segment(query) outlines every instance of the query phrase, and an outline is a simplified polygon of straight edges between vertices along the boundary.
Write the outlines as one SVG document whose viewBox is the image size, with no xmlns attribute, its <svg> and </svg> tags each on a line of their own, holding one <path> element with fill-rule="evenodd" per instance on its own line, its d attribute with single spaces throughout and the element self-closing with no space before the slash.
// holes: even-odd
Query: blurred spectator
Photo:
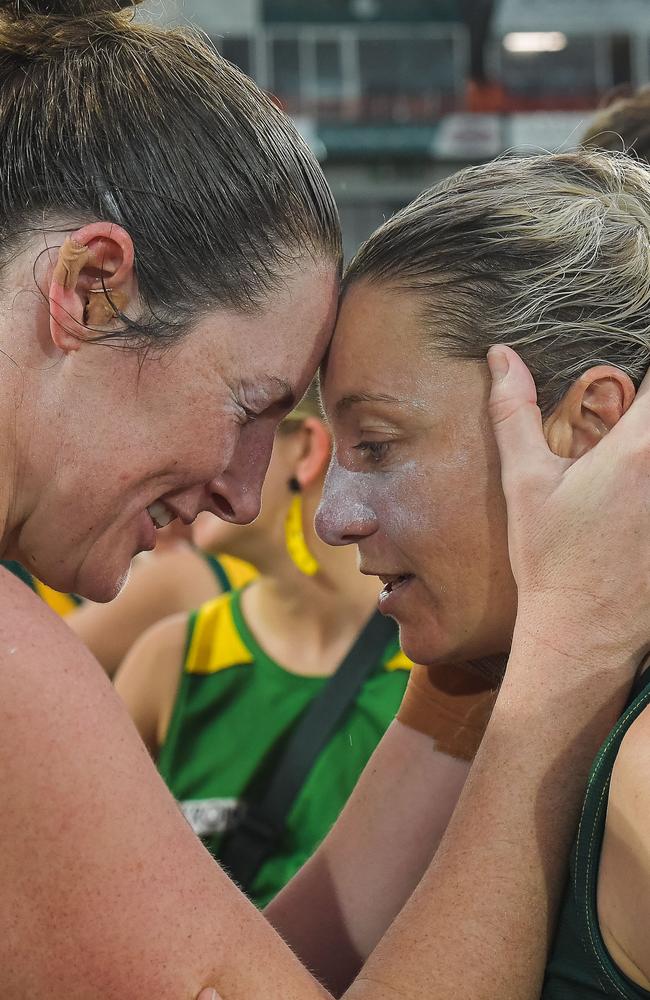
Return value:
<svg viewBox="0 0 650 1000">
<path fill-rule="evenodd" d="M 194 615 L 178 615 L 149 630 L 132 649 L 115 682 L 160 770 L 193 827 L 213 853 L 232 870 L 232 849 L 246 832 L 246 816 L 255 815 L 282 767 L 281 762 L 306 713 L 318 713 L 317 730 L 323 721 L 323 699 L 341 665 L 358 680 L 345 697 L 343 714 L 332 724 L 291 801 L 270 853 L 247 880 L 232 872 L 259 906 L 268 902 L 303 864 L 335 821 L 367 761 L 400 705 L 411 664 L 399 649 L 397 626 L 376 611 L 378 581 L 358 574 L 354 547 L 332 548 L 319 541 L 313 526 L 330 452 L 330 438 L 313 393 L 281 426 L 264 486 L 261 517 L 249 526 L 229 525 L 210 515 L 202 515 L 197 525 L 197 541 L 241 558 L 254 559 L 262 575 L 247 587 L 204 604 Z M 302 766 L 298 753 L 291 769 Z"/>
<path fill-rule="evenodd" d="M 220 559 L 212 555 L 204 555 L 183 538 L 168 534 L 161 552 L 148 554 L 136 561 L 126 584 L 117 598 L 107 604 L 98 604 L 88 601 L 67 616 L 68 623 L 103 666 L 109 677 L 113 676 L 132 645 L 144 631 L 162 619 L 180 612 L 188 612 L 208 600 L 235 587 L 240 587 L 255 575 L 254 568 L 231 558 Z"/>
</svg>

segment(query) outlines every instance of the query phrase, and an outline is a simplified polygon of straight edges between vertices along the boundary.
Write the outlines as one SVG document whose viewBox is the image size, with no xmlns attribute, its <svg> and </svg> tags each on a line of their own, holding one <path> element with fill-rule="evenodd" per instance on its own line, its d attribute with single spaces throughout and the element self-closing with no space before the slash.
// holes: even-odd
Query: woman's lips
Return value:
<svg viewBox="0 0 650 1000">
<path fill-rule="evenodd" d="M 412 574 L 405 574 L 401 575 L 379 576 L 384 586 L 379 596 L 378 605 L 380 612 L 387 615 L 396 615 L 399 610 L 401 602 L 405 599 L 405 595 L 408 591 L 415 578 Z"/>
<path fill-rule="evenodd" d="M 137 551 L 149 551 L 154 549 L 156 544 L 156 526 L 148 510 L 144 510 L 139 519 L 139 529 L 138 546 Z"/>
</svg>

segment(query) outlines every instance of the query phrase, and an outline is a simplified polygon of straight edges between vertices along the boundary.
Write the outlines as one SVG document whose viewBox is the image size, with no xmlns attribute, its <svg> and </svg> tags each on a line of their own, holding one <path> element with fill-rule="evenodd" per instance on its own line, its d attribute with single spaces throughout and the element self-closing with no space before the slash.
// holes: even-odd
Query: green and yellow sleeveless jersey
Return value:
<svg viewBox="0 0 650 1000">
<path fill-rule="evenodd" d="M 197 550 L 207 563 L 211 569 L 220 586 L 223 593 L 241 589 L 249 583 L 259 575 L 257 569 L 247 562 L 236 557 L 223 554 L 218 556 Z"/>
<path fill-rule="evenodd" d="M 240 559 L 226 555 L 218 557 L 205 553 L 199 553 L 209 565 L 223 592 L 242 587 L 253 580 L 258 574 L 254 567 Z M 82 604 L 83 600 L 76 595 L 57 592 L 34 577 L 19 563 L 14 561 L 0 561 L 3 566 L 26 583 L 29 587 L 41 597 L 49 607 L 62 617 L 66 616 Z"/>
<path fill-rule="evenodd" d="M 600 931 L 597 910 L 597 887 L 599 863 L 605 829 L 609 788 L 613 766 L 623 738 L 634 721 L 650 703 L 650 676 L 646 672 L 626 709 L 600 749 L 590 773 L 577 836 L 572 855 L 569 879 L 562 906 L 557 932 L 547 968 L 542 1000 L 604 1000 L 609 997 L 618 1000 L 650 1000 L 650 993 L 634 983 L 620 970 L 609 955 Z"/>
<path fill-rule="evenodd" d="M 13 561 L 2 561 L 2 565 L 15 575 L 21 579 L 47 603 L 49 607 L 63 618 L 82 603 L 81 599 L 75 595 L 60 593 L 47 586 L 27 572 L 20 563 Z"/>
<path fill-rule="evenodd" d="M 241 590 L 221 596 L 201 607 L 190 619 L 187 648 L 179 687 L 167 737 L 159 755 L 158 768 L 196 833 L 218 860 L 223 834 L 234 828 L 245 800 L 254 801 L 266 784 L 286 740 L 311 701 L 320 693 L 329 678 L 302 676 L 288 671 L 271 659 L 256 641 L 242 614 Z M 396 713 L 404 692 L 411 663 L 400 651 L 396 626 L 394 635 L 334 735 L 322 751 L 292 807 L 278 851 L 263 864 L 252 885 L 250 895 L 258 906 L 266 905 L 308 859 L 337 818 L 374 749 Z"/>
</svg>

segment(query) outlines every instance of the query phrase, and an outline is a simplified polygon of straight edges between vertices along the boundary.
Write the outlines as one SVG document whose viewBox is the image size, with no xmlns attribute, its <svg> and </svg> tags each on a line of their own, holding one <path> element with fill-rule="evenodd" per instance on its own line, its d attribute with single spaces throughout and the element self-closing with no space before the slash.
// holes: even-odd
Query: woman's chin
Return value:
<svg viewBox="0 0 650 1000">
<path fill-rule="evenodd" d="M 400 644 L 403 651 L 408 658 L 415 663 L 426 665 L 431 665 L 449 660 L 451 652 L 449 642 L 444 642 L 439 632 L 435 629 L 418 628 L 400 623 Z"/>
<path fill-rule="evenodd" d="M 67 589 L 73 592 L 78 596 L 97 603 L 106 603 L 115 599 L 122 589 L 128 579 L 130 568 L 130 562 L 125 566 L 110 566 L 93 567 L 89 565 L 85 565 L 80 569 L 72 586 Z"/>
</svg>

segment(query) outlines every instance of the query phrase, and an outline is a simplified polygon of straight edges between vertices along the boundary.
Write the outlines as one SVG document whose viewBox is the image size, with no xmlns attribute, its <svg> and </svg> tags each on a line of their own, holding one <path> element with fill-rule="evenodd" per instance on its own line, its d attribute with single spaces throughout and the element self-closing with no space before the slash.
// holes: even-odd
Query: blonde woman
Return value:
<svg viewBox="0 0 650 1000">
<path fill-rule="evenodd" d="M 373 234 L 348 267 L 336 332 L 329 352 L 323 394 L 337 444 L 317 522 L 321 535 L 332 544 L 357 543 L 362 571 L 377 574 L 385 583 L 379 606 L 399 622 L 402 647 L 415 660 L 431 663 L 493 660 L 494 670 L 521 640 L 516 618 L 525 612 L 527 587 L 543 593 L 548 605 L 546 644 L 564 658 L 566 674 L 574 677 L 573 698 L 583 699 L 585 683 L 615 659 L 623 645 L 632 654 L 637 680 L 624 715 L 619 691 L 605 710 L 614 727 L 595 761 L 580 819 L 570 877 L 543 991 L 548 1000 L 650 997 L 650 799 L 646 775 L 650 749 L 650 675 L 642 666 L 650 645 L 650 620 L 639 603 L 628 604 L 629 588 L 648 591 L 647 568 L 628 565 L 621 548 L 630 518 L 648 511 L 647 465 L 639 453 L 646 400 L 634 402 L 650 362 L 650 176 L 644 166 L 623 155 L 583 152 L 498 162 L 464 171 L 424 194 Z M 506 519 L 497 452 L 486 405 L 490 385 L 483 358 L 494 344 L 509 344 L 524 359 L 534 378 L 541 420 L 529 382 L 521 417 L 520 466 L 505 461 L 502 470 L 507 499 L 534 500 L 538 518 Z M 540 989 L 548 942 L 541 926 L 538 949 L 525 940 L 537 911 L 553 918 L 558 897 L 544 888 L 552 868 L 539 866 L 534 848 L 517 931 L 504 942 L 504 959 L 520 949 L 520 961 L 510 966 L 514 982 L 525 962 L 535 962 Z M 513 855 L 522 852 L 528 822 L 535 827 L 539 843 L 561 822 L 573 834 L 577 815 L 558 801 L 549 775 L 536 801 L 522 802 L 521 825 L 508 821 L 501 834 Z M 601 471 L 583 495 L 584 525 L 557 517 L 548 490 L 553 473 L 568 480 L 590 466 Z M 455 885 L 460 899 L 481 881 L 482 852 L 470 848 L 466 827 L 473 817 L 462 809 L 447 833 L 467 846 L 466 864 Z M 546 547 L 556 537 L 561 562 L 553 579 L 522 576 L 515 563 L 521 548 Z M 493 411 L 498 436 L 506 433 L 517 392 L 510 372 L 500 384 L 505 396 Z M 466 962 L 480 973 L 492 944 L 477 925 L 467 938 Z M 570 615 L 577 647 L 553 635 L 555 615 Z M 567 782 L 586 764 L 576 747 L 558 767 Z M 504 909 L 517 904 L 505 864 L 504 881 L 494 888 Z M 506 816 L 509 790 L 495 786 L 494 814 Z M 546 680 L 532 671 L 525 716 Z M 603 504 L 601 529 L 588 533 L 593 504 Z M 580 648 L 591 649 L 590 669 L 582 673 Z M 426 730 L 420 716 L 413 718 L 404 708 L 399 717 Z M 527 747 L 512 746 L 514 769 Z M 577 555 L 583 545 L 590 554 L 588 569 Z M 441 955 L 447 938 L 427 944 Z M 416 801 L 407 821 L 417 822 Z"/>
</svg>

